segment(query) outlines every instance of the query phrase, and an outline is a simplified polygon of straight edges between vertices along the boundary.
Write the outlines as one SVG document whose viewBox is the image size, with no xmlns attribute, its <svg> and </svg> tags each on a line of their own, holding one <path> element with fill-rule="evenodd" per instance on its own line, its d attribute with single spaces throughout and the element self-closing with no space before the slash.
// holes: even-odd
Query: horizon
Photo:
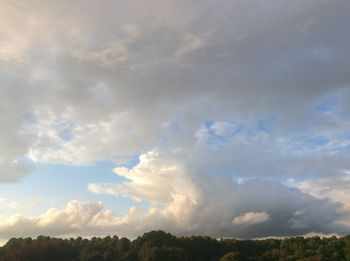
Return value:
<svg viewBox="0 0 350 261">
<path fill-rule="evenodd" d="M 152 231 L 147 231 L 135 237 L 131 238 L 125 237 L 131 241 L 135 240 L 139 237 L 141 237 L 145 234 L 156 232 L 163 232 L 167 234 L 171 234 L 177 238 L 181 238 L 202 237 L 208 237 L 218 241 L 222 240 L 226 240 L 251 241 L 267 240 L 271 239 L 276 240 L 281 240 L 297 238 L 301 237 L 305 239 L 313 238 L 318 237 L 321 239 L 326 239 L 334 237 L 338 239 L 349 237 L 350 235 L 345 235 L 341 236 L 336 234 L 324 234 L 312 233 L 301 235 L 281 237 L 276 236 L 272 236 L 261 238 L 245 238 L 225 237 L 221 237 L 215 238 L 208 235 L 203 234 L 193 235 L 174 235 L 166 231 L 160 230 L 150 230 Z M 54 236 L 40 235 L 36 237 L 27 237 L 35 240 L 39 237 L 48 237 L 51 239 L 57 239 L 68 240 L 72 238 L 76 240 L 79 237 L 83 239 L 91 240 L 93 237 L 99 238 L 112 237 L 117 236 L 119 239 L 123 237 L 119 237 L 117 234 L 107 234 L 103 236 L 93 236 L 83 237 L 79 236 L 73 237 L 62 237 L 60 236 L 56 237 Z M 21 237 L 15 237 L 5 241 L 0 241 L 0 247 L 5 246 L 7 242 L 11 239 L 26 239 Z"/>
<path fill-rule="evenodd" d="M 153 230 L 163 230 L 175 235 L 207 235 L 214 238 L 260 238 L 306 236 L 311 234 L 343 236 L 350 233 L 350 58 L 349 46 L 350 1 L 296 0 L 262 2 L 257 0 L 239 1 L 177 1 L 173 0 L 127 1 L 73 1 L 5 0 L 0 2 L 0 244 L 14 237 L 86 237 L 116 235 L 131 238 Z"/>
</svg>

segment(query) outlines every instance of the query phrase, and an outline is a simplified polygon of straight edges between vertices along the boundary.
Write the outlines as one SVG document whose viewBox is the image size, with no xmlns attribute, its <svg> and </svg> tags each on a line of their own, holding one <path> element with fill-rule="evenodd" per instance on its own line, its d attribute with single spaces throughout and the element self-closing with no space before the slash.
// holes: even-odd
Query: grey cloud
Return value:
<svg viewBox="0 0 350 261">
<path fill-rule="evenodd" d="M 309 172 L 316 178 L 337 174 L 338 169 L 349 169 L 348 145 L 340 145 L 341 136 L 349 130 L 349 106 L 347 102 L 349 83 L 349 57 L 348 46 L 349 2 L 344 0 L 328 1 L 273 1 L 266 3 L 255 1 L 155 1 L 144 3 L 137 1 L 105 1 L 102 5 L 94 1 L 20 2 L 2 2 L 0 7 L 0 109 L 0 181 L 16 180 L 25 175 L 29 168 L 14 164 L 26 156 L 34 161 L 81 165 L 143 153 L 157 147 L 166 152 L 179 151 L 174 157 L 189 169 L 202 173 L 201 179 L 222 173 L 247 178 L 255 177 L 282 180 L 292 176 L 298 178 Z M 286 195 L 299 204 L 290 207 L 293 211 L 281 210 L 286 219 L 273 212 L 274 207 L 280 207 L 279 201 L 272 201 L 271 206 L 259 201 L 259 196 L 253 195 L 248 205 L 258 202 L 267 207 L 237 210 L 238 217 L 245 213 L 266 211 L 270 218 L 257 233 L 262 236 L 267 234 L 266 227 L 275 222 L 280 232 L 269 226 L 270 231 L 282 234 L 293 234 L 314 231 L 325 232 L 338 217 L 323 215 L 327 212 L 334 213 L 338 205 L 326 200 L 315 199 L 296 191 L 262 182 L 259 186 L 255 182 L 233 189 L 239 191 L 247 187 L 262 186 Z M 215 123 L 241 121 L 249 132 L 259 132 L 260 137 L 246 138 L 240 134 L 235 138 L 229 137 L 225 146 L 212 146 L 199 142 L 196 134 L 208 120 Z M 310 137 L 320 134 L 338 142 L 337 146 L 332 145 L 320 147 L 318 153 L 304 151 L 298 155 L 295 148 L 301 144 L 297 137 L 300 133 Z M 315 111 L 315 107 L 329 94 L 338 96 L 335 111 L 329 114 Z M 272 116 L 271 133 L 265 134 L 256 130 L 259 120 Z M 303 212 L 300 208 L 312 208 L 313 204 L 321 205 L 322 223 L 314 222 L 314 210 Z M 124 190 L 130 197 L 132 188 L 124 186 Z M 199 231 L 205 227 L 204 223 L 197 229 L 193 223 L 193 231 Z M 232 223 L 233 216 L 228 214 L 226 222 Z M 251 235 L 248 229 L 236 234 Z M 146 192 L 136 196 L 150 197 Z M 211 228 L 205 231 L 221 234 Z M 164 199 L 157 196 L 149 200 Z M 288 142 L 279 143 L 282 138 Z M 201 187 L 200 182 L 193 185 Z M 218 136 L 226 134 L 217 132 Z"/>
<path fill-rule="evenodd" d="M 348 83 L 348 74 L 339 68 L 347 68 L 338 63 L 348 61 L 345 52 L 347 15 L 343 15 L 345 2 L 330 5 L 322 1 L 315 2 L 311 5 L 300 2 L 282 4 L 274 2 L 275 9 L 252 1 L 242 4 L 237 2 L 216 4 L 214 10 L 211 4 L 204 2 L 200 11 L 184 12 L 189 16 L 194 16 L 181 26 L 174 22 L 180 22 L 181 13 L 187 6 L 182 3 L 176 4 L 165 4 L 164 8 L 175 7 L 166 24 L 168 9 L 161 9 L 163 5 L 156 2 L 143 12 L 154 14 L 155 25 L 143 24 L 144 18 L 140 9 L 129 3 L 124 9 L 136 13 L 133 24 L 125 18 L 125 11 L 118 10 L 119 3 L 106 3 L 107 14 L 114 12 L 123 14 L 125 22 L 113 22 L 114 15 L 106 15 L 99 21 L 102 25 L 97 28 L 90 28 L 101 14 L 92 15 L 93 6 L 80 3 L 83 11 L 81 16 L 82 23 L 73 20 L 69 15 L 76 13 L 75 7 L 68 13 L 68 21 L 79 30 L 76 37 L 65 35 L 72 44 L 61 44 L 55 62 L 50 65 L 58 76 L 62 86 L 56 91 L 49 88 L 44 97 L 54 94 L 59 99 L 47 101 L 54 106 L 63 100 L 65 106 L 81 107 L 81 111 L 90 111 L 88 106 L 100 105 L 89 89 L 93 88 L 98 81 L 105 81 L 112 91 L 111 96 L 117 99 L 112 108 L 108 108 L 101 113 L 117 112 L 123 108 L 136 107 L 154 111 L 153 103 L 162 102 L 163 105 L 178 106 L 197 97 L 210 97 L 214 106 L 219 108 L 223 105 L 222 111 L 235 113 L 251 111 L 271 112 L 278 108 L 283 112 L 289 111 L 288 119 L 299 110 L 301 115 L 321 95 Z M 105 47 L 110 41 L 127 46 L 127 50 L 122 51 L 121 56 L 131 56 L 132 69 L 113 66 L 109 70 L 105 68 L 105 62 L 88 58 L 99 53 L 103 54 Z M 194 35 L 204 43 L 194 55 L 186 55 L 188 66 L 179 67 L 167 61 L 175 53 L 186 35 Z M 93 49 L 85 51 L 85 62 L 70 56 L 74 50 L 82 51 L 90 41 L 95 42 Z M 132 40 L 122 28 L 131 23 L 139 30 L 139 36 Z M 51 57 L 50 52 L 38 56 L 45 61 Z M 53 39 L 58 40 L 59 35 L 55 35 L 55 28 L 61 30 L 59 26 L 54 24 Z M 320 62 L 323 44 L 327 57 Z M 58 10 L 65 10 L 64 5 L 60 4 Z M 84 14 L 93 18 L 89 23 Z M 51 16 L 59 15 L 54 12 L 49 9 Z M 252 9 L 258 16 L 251 17 Z M 44 103 L 43 96 L 38 102 Z M 36 44 L 30 50 L 35 51 Z M 112 54 L 108 59 L 114 59 Z M 77 39 L 80 35 L 83 40 Z"/>
<path fill-rule="evenodd" d="M 198 213 L 194 219 L 197 225 L 196 229 L 198 234 L 203 233 L 203 231 L 214 236 L 224 236 L 228 237 L 233 236 L 243 238 L 274 236 L 279 236 L 302 235 L 311 232 L 329 233 L 334 232 L 341 234 L 347 233 L 350 229 L 345 225 L 336 223 L 344 214 L 338 213 L 343 204 L 333 202 L 328 199 L 318 199 L 303 193 L 300 190 L 288 188 L 276 182 L 255 179 L 242 185 L 225 185 L 222 183 L 231 184 L 227 180 L 215 184 L 215 181 L 210 181 L 206 188 L 206 196 L 205 201 L 200 204 L 196 210 Z M 232 220 L 245 214 L 250 212 L 257 213 L 265 212 L 269 217 L 266 221 L 259 223 L 247 225 L 232 225 Z"/>
<path fill-rule="evenodd" d="M 53 236 L 85 236 L 115 234 L 122 236 L 134 237 L 144 232 L 154 229 L 163 229 L 178 235 L 204 234 L 216 237 L 230 237 L 251 238 L 271 236 L 281 236 L 302 235 L 308 233 L 333 233 L 344 234 L 350 231 L 349 226 L 338 224 L 337 219 L 343 215 L 337 211 L 341 205 L 327 200 L 317 199 L 309 195 L 302 193 L 297 189 L 287 188 L 275 182 L 255 180 L 239 185 L 223 180 L 215 180 L 202 187 L 204 193 L 208 193 L 202 199 L 193 203 L 191 198 L 177 198 L 167 206 L 163 208 L 152 208 L 146 211 L 131 207 L 126 215 L 117 215 L 110 210 L 104 209 L 101 203 L 93 203 L 74 201 L 68 202 L 64 208 L 52 208 L 39 216 L 27 217 L 18 215 L 8 218 L 2 218 L 0 228 L 0 238 L 4 239 L 12 237 L 34 236 L 42 234 Z M 246 222 L 231 222 L 248 215 L 253 215 L 254 220 L 246 218 Z"/>
<path fill-rule="evenodd" d="M 345 233 L 350 229 L 335 222 L 340 217 L 337 211 L 342 205 L 339 203 L 335 203 L 327 199 L 317 199 L 307 194 L 303 194 L 298 190 L 290 189 L 286 188 L 279 184 L 272 182 L 254 180 L 241 188 L 235 198 L 241 198 L 240 205 L 244 208 L 262 209 L 271 216 L 269 220 L 259 225 L 252 227 L 245 228 L 237 227 L 236 235 L 243 237 L 270 236 L 302 235 L 311 232 L 331 233 L 329 232 Z M 342 232 L 341 228 L 346 228 Z M 340 228 L 335 230 L 336 226 Z"/>
<path fill-rule="evenodd" d="M 107 194 L 127 196 L 137 199 L 145 199 L 156 204 L 142 217 L 139 229 L 146 230 L 160 228 L 179 234 L 207 234 L 217 237 L 240 237 L 245 238 L 275 236 L 300 235 L 312 232 L 323 233 L 346 233 L 349 229 L 348 225 L 337 223 L 340 219 L 346 217 L 346 213 L 340 211 L 343 205 L 329 199 L 318 199 L 297 189 L 287 187 L 278 182 L 258 179 L 249 180 L 240 184 L 234 183 L 230 176 L 205 175 L 204 173 L 197 173 L 185 168 L 181 163 L 167 160 L 166 156 L 153 151 L 141 156 L 139 164 L 129 170 L 122 168 L 117 168 L 116 173 L 126 179 L 124 183 L 118 184 L 90 184 L 89 190 L 98 194 Z M 246 222 L 233 222 L 233 220 L 242 219 L 249 213 L 253 213 L 251 218 L 245 217 Z M 158 204 L 165 205 L 159 208 Z"/>
<path fill-rule="evenodd" d="M 89 146 L 86 162 L 139 153 L 160 145 L 159 136 L 169 136 L 160 126 L 166 122 L 177 121 L 181 126 L 183 135 L 169 137 L 175 142 L 168 146 L 179 147 L 193 143 L 192 136 L 206 119 L 221 119 L 228 115 L 240 115 L 250 121 L 270 113 L 277 114 L 277 120 L 273 123 L 276 133 L 280 127 L 304 128 L 301 118 L 310 119 L 315 102 L 326 94 L 348 85 L 346 46 L 348 16 L 345 12 L 348 3 L 342 0 L 330 5 L 327 1 L 307 2 L 296 1 L 266 5 L 253 1 L 228 3 L 224 2 L 195 4 L 153 1 L 146 10 L 134 2 L 125 5 L 116 1 L 104 3 L 103 12 L 97 12 L 93 2 L 78 2 L 68 6 L 63 3 L 53 3 L 49 5 L 21 4 L 20 9 L 15 4 L 3 15 L 11 26 L 1 28 L 7 35 L 6 41 L 14 44 L 7 54 L 7 60 L 2 63 L 2 86 L 7 85 L 6 78 L 14 79 L 10 87 L 2 87 L 2 98 L 8 107 L 1 110 L 7 115 L 1 119 L 6 131 L 2 136 L 5 148 L 19 151 L 9 154 L 3 152 L 8 161 L 25 154 L 29 147 L 56 155 L 54 161 L 65 161 L 70 157 L 76 161 L 69 151 L 85 146 L 90 136 L 85 137 L 81 133 L 106 135 L 103 130 L 104 124 L 110 124 L 114 134 L 107 136 L 108 142 Z M 81 131 L 72 130 L 73 140 L 64 144 L 48 143 L 35 135 L 22 135 L 24 113 L 34 113 L 40 125 L 42 120 L 51 119 L 53 129 L 58 121 L 74 121 Z M 186 53 L 185 64 L 181 65 L 170 62 L 174 54 L 188 47 L 187 36 L 203 43 L 192 53 Z M 336 124 L 329 124 L 327 128 L 347 130 L 347 116 L 343 114 Z M 126 58 L 115 57 L 117 64 L 111 61 L 108 69 L 99 55 L 105 55 L 107 59 L 114 59 L 114 53 Z M 9 67 L 8 60 L 12 57 L 21 57 L 21 63 L 16 67 Z M 256 151 L 256 147 L 247 152 L 248 161 Z M 62 146 L 67 147 L 62 153 L 54 151 Z M 20 33 L 24 48 L 16 39 Z M 83 52 L 82 58 L 76 57 L 75 51 Z M 340 161 L 327 158 L 334 166 Z M 103 54 L 110 47 L 112 55 Z M 346 111 L 346 103 L 342 102 L 342 110 Z M 287 168 L 298 164 L 287 163 Z M 28 23 L 31 17 L 35 17 L 34 22 Z M 125 46 L 120 51 L 118 46 Z"/>
</svg>

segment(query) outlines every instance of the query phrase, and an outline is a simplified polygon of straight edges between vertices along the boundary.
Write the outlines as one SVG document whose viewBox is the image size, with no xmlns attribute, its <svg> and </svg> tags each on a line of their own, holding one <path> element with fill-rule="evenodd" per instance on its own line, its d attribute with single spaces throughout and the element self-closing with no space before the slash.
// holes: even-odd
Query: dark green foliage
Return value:
<svg viewBox="0 0 350 261">
<path fill-rule="evenodd" d="M 313 237 L 309 238 L 295 237 L 282 240 L 273 239 L 257 240 L 243 240 L 227 239 L 217 240 L 209 237 L 195 236 L 178 238 L 162 231 L 150 231 L 132 241 L 126 238 L 110 237 L 101 238 L 95 237 L 88 239 L 77 238 L 63 239 L 40 236 L 35 239 L 28 238 L 10 239 L 5 246 L 0 248 L 0 261 L 33 261 L 49 260 L 53 261 L 86 260 L 93 261 L 97 260 L 152 261 L 177 261 L 193 261 L 197 260 L 206 261 L 248 261 L 252 260 L 271 261 L 343 261 L 350 260 L 350 236 L 339 238 L 334 237 L 326 238 Z"/>
<path fill-rule="evenodd" d="M 219 260 L 222 261 L 244 261 L 245 259 L 244 255 L 242 253 L 236 252 L 230 252 L 226 254 Z"/>
<path fill-rule="evenodd" d="M 343 238 L 344 245 L 344 249 L 346 260 L 350 260 L 350 235 Z"/>
</svg>

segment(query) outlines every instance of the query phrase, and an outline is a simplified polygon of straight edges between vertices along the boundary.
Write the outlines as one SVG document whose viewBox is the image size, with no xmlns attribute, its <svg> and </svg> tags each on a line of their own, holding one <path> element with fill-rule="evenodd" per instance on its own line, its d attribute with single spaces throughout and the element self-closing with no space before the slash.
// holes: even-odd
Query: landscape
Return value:
<svg viewBox="0 0 350 261">
<path fill-rule="evenodd" d="M 350 260 L 350 14 L 350 1 L 346 0 L 29 0 L 0 0 L 0 260 L 211 260 Z"/>
<path fill-rule="evenodd" d="M 79 260 L 102 260 L 161 261 L 166 260 L 175 261 L 180 260 L 217 261 L 244 261 L 255 260 L 260 261 L 288 260 L 319 261 L 324 260 L 345 261 L 350 259 L 350 236 L 339 238 L 334 237 L 328 238 L 313 237 L 307 238 L 297 237 L 286 239 L 245 240 L 225 239 L 216 240 L 207 236 L 176 237 L 163 231 L 151 231 L 144 234 L 131 241 L 125 237 L 119 238 L 117 236 L 100 238 L 96 237 L 90 239 L 75 238 L 63 239 L 40 236 L 35 239 L 28 238 L 20 239 L 11 239 L 4 247 L 0 248 L 0 260 Z"/>
</svg>

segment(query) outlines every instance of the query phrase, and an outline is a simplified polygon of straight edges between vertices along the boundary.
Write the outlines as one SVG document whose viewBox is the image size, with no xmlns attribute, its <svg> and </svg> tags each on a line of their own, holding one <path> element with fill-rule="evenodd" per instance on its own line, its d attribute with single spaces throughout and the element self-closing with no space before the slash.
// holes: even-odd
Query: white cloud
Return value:
<svg viewBox="0 0 350 261">
<path fill-rule="evenodd" d="M 332 230 L 339 232 L 343 229 L 348 231 L 347 227 L 338 228 L 336 222 L 345 216 L 338 212 L 343 205 L 332 201 L 317 199 L 298 190 L 285 187 L 276 182 L 253 179 L 239 184 L 232 181 L 229 176 L 212 176 L 194 171 L 190 172 L 188 168 L 179 158 L 156 151 L 151 152 L 141 155 L 139 164 L 130 169 L 124 168 L 116 168 L 115 172 L 127 180 L 120 184 L 90 184 L 88 187 L 90 191 L 99 194 L 108 194 L 126 196 L 137 200 L 144 199 L 153 203 L 150 208 L 143 216 L 138 227 L 141 231 L 149 229 L 161 228 L 179 234 L 190 234 L 203 233 L 215 236 L 259 237 L 269 235 L 296 235 L 311 232 L 319 232 L 328 233 Z M 255 224 L 254 229 L 248 225 Z M 314 208 L 315 203 L 318 207 Z"/>
<path fill-rule="evenodd" d="M 125 215 L 119 215 L 108 209 L 104 209 L 101 202 L 91 203 L 74 200 L 69 202 L 62 208 L 51 208 L 41 215 L 33 216 L 16 215 L 6 218 L 0 218 L 0 238 L 20 237 L 44 235 L 57 236 L 84 236 L 116 234 L 120 236 L 134 237 L 144 232 L 154 229 L 162 229 L 180 235 L 200 234 L 204 233 L 216 237 L 223 237 L 234 236 L 244 238 L 249 237 L 282 236 L 298 235 L 308 233 L 322 233 L 326 234 L 332 231 L 341 234 L 349 230 L 346 226 L 337 225 L 335 221 L 340 214 L 335 213 L 339 206 L 328 201 L 318 200 L 304 194 L 297 190 L 292 190 L 272 182 L 255 181 L 240 185 L 228 184 L 227 180 L 217 181 L 213 180 L 201 185 L 202 193 L 211 194 L 210 198 L 201 193 L 195 202 L 193 195 L 188 194 L 174 193 L 170 202 L 161 206 L 152 206 L 147 210 L 131 207 Z M 318 209 L 311 209 L 314 204 L 318 205 Z M 305 224 L 299 227 L 295 224 Z M 241 216 L 237 213 L 246 213 Z"/>
<path fill-rule="evenodd" d="M 95 203 L 83 202 L 74 200 L 70 202 L 63 208 L 51 208 L 41 215 L 37 216 L 16 215 L 8 218 L 2 217 L 0 221 L 0 237 L 7 238 L 17 236 L 35 236 L 41 234 L 57 236 L 86 235 L 84 236 L 114 234 L 131 237 L 153 229 L 163 229 L 178 235 L 201 234 L 207 234 L 216 237 L 234 236 L 243 238 L 256 237 L 297 235 L 314 232 L 319 233 L 345 233 L 350 230 L 348 226 L 337 223 L 347 214 L 341 212 L 342 205 L 336 202 L 324 199 L 318 199 L 293 188 L 286 187 L 277 182 L 255 179 L 247 180 L 243 183 L 235 183 L 229 175 L 215 176 L 199 172 L 189 167 L 178 153 L 167 153 L 157 150 L 153 150 L 140 156 L 139 163 L 130 169 L 122 167 L 114 168 L 115 173 L 125 179 L 121 184 L 101 184 L 97 183 L 88 185 L 88 189 L 94 193 L 126 196 L 138 200 L 146 200 L 152 203 L 148 209 L 131 207 L 125 215 L 118 215 L 112 211 L 104 208 L 101 202 Z"/>
<path fill-rule="evenodd" d="M 139 164 L 138 164 L 130 170 L 124 167 L 118 167 L 114 169 L 114 173 L 128 180 L 122 184 L 89 184 L 88 188 L 91 192 L 98 193 L 106 193 L 114 195 L 122 195 L 130 197 L 136 200 L 147 200 L 153 203 L 168 203 L 183 197 L 195 202 L 198 194 L 196 187 L 191 183 L 189 173 L 185 172 L 184 167 L 176 162 L 173 163 L 167 162 L 165 158 L 160 156 L 158 151 L 155 150 L 141 155 Z"/>
<path fill-rule="evenodd" d="M 261 223 L 266 221 L 269 219 L 269 215 L 265 212 L 249 212 L 234 218 L 232 222 L 232 224 L 237 225 L 252 225 Z"/>
<path fill-rule="evenodd" d="M 6 100 L 3 111 L 11 114 L 2 118 L 2 139 L 12 143 L 1 148 L 17 148 L 16 153 L 8 154 L 2 150 L 8 164 L 16 157 L 28 154 L 32 160 L 47 162 L 63 162 L 77 165 L 142 153 L 167 141 L 167 146 L 180 147 L 185 150 L 195 143 L 192 138 L 199 126 L 209 119 L 215 122 L 211 128 L 218 135 L 223 135 L 230 121 L 222 120 L 233 115 L 245 119 L 243 123 L 250 125 L 265 115 L 276 114 L 275 131 L 279 134 L 291 126 L 301 127 L 313 121 L 312 105 L 325 95 L 343 89 L 347 82 L 347 73 L 335 69 L 338 62 L 348 62 L 340 59 L 347 47 L 340 42 L 323 39 L 324 32 L 338 34 L 331 39 L 346 38 L 347 28 L 339 27 L 347 17 L 341 3 L 330 6 L 325 2 L 314 2 L 316 8 L 304 3 L 291 1 L 284 6 L 274 2 L 277 13 L 266 6 L 261 7 L 264 11 L 253 19 L 249 14 L 258 7 L 252 2 L 220 2 L 215 6 L 208 0 L 200 4 L 169 1 L 165 3 L 155 0 L 147 4 L 152 8 L 141 9 L 140 3 L 105 2 L 103 6 L 104 14 L 95 12 L 96 6 L 92 3 L 56 3 L 40 5 L 28 2 L 16 4 L 6 1 L 1 3 L 1 43 L 12 48 L 3 48 L 6 57 L 1 63 L 2 82 L 1 97 Z M 63 140 L 59 135 L 61 126 L 57 122 L 64 124 L 73 122 L 70 140 Z M 315 47 L 322 38 L 325 46 L 319 48 L 326 50 L 329 57 L 320 64 L 318 55 L 314 55 Z M 175 135 L 161 127 L 163 122 L 178 122 L 182 131 Z M 327 128 L 346 129 L 348 122 L 343 113 L 341 120 Z M 171 62 L 175 57 L 183 63 L 194 65 L 184 69 Z M 321 10 L 325 10 L 337 19 L 322 19 Z M 34 118 L 29 129 L 23 119 L 29 115 Z M 346 102 L 339 99 L 340 107 L 346 112 Z M 298 48 L 289 44 L 291 39 L 300 43 Z M 348 140 L 334 145 L 348 147 Z M 11 62 L 18 64 L 15 69 L 7 65 Z M 327 63 L 328 70 L 324 71 L 323 63 Z M 13 104 L 21 104 L 14 109 Z M 97 142 L 93 137 L 100 137 Z"/>
<path fill-rule="evenodd" d="M 2 238 L 30 236 L 35 236 L 43 234 L 52 235 L 67 235 L 79 232 L 88 232 L 91 228 L 97 228 L 98 226 L 96 222 L 103 222 L 104 220 L 112 217 L 111 211 L 102 211 L 101 203 L 87 203 L 75 201 L 70 201 L 64 209 L 57 209 L 53 208 L 48 210 L 42 215 L 35 217 L 28 217 L 17 215 L 7 218 L 2 218 L 0 228 Z M 114 224 L 118 224 L 119 221 Z"/>
<path fill-rule="evenodd" d="M 4 198 L 0 198 L 0 207 L 1 205 L 14 209 L 19 209 L 20 207 L 18 203 L 14 201 Z"/>
<path fill-rule="evenodd" d="M 218 122 L 214 122 L 213 125 L 209 128 L 212 129 L 214 131 L 216 135 L 222 135 L 229 131 L 232 131 L 237 126 L 235 126 L 231 123 L 223 121 L 216 121 Z"/>
<path fill-rule="evenodd" d="M 311 195 L 317 198 L 323 199 L 328 198 L 334 201 L 340 202 L 344 205 L 339 211 L 343 212 L 345 215 L 339 222 L 345 223 L 349 225 L 350 198 L 350 175 L 348 170 L 342 170 L 344 171 L 339 171 L 338 175 L 330 177 L 326 177 L 319 179 L 308 179 L 296 180 L 292 178 L 287 181 L 286 185 L 300 189 L 303 192 Z"/>
<path fill-rule="evenodd" d="M 221 234 L 225 231 L 242 235 L 253 235 L 253 230 L 231 231 L 232 220 L 243 213 L 267 213 L 270 218 L 257 233 L 264 236 L 270 232 L 282 234 L 305 232 L 316 230 L 326 232 L 337 218 L 338 203 L 313 198 L 296 191 L 265 181 L 248 181 L 237 186 L 231 184 L 231 174 L 246 180 L 253 178 L 282 180 L 291 176 L 299 181 L 307 173 L 313 177 L 312 184 L 318 184 L 316 190 L 306 186 L 299 188 L 315 196 L 323 194 L 345 204 L 347 197 L 339 193 L 346 190 L 332 184 L 330 193 L 321 192 L 331 186 L 322 179 L 337 177 L 339 169 L 349 169 L 349 72 L 345 68 L 349 68 L 348 45 L 348 3 L 341 1 L 288 1 L 284 3 L 277 1 L 261 5 L 254 1 L 202 1 L 198 2 L 153 0 L 142 3 L 133 0 L 100 2 L 84 1 L 60 1 L 40 4 L 36 1 L 1 1 L 0 9 L 0 182 L 16 181 L 26 175 L 32 168 L 23 163 L 29 159 L 36 163 L 61 163 L 73 165 L 87 165 L 99 161 L 113 161 L 135 155 L 142 155 L 140 163 L 132 169 L 116 168 L 115 173 L 127 179 L 123 184 L 91 184 L 89 188 L 92 192 L 115 194 L 152 202 L 154 206 L 145 216 L 159 221 L 160 226 L 181 230 L 179 222 L 186 225 L 187 231 Z M 281 208 L 280 194 L 299 203 L 289 206 L 291 212 Z M 49 220 L 70 214 L 52 209 Z M 266 203 L 256 191 L 246 191 L 247 188 L 256 189 L 273 201 Z M 319 222 L 314 217 L 328 211 L 332 213 Z M 34 223 L 39 220 L 20 218 L 15 223 Z M 334 103 L 323 102 L 325 96 L 334 96 Z M 288 217 L 286 226 L 280 215 L 286 212 Z M 328 141 L 323 143 L 313 139 L 319 136 Z M 157 208 L 156 204 L 165 204 L 166 208 Z M 324 206 L 319 210 L 314 208 L 315 204 Z M 159 148 L 160 157 L 152 148 Z M 272 228 L 270 221 L 280 225 Z M 242 126 L 242 131 L 236 132 L 237 126 Z M 268 193 L 261 187 L 273 190 Z M 297 211 L 303 215 L 292 216 Z M 312 210 L 303 212 L 306 207 Z"/>
</svg>

